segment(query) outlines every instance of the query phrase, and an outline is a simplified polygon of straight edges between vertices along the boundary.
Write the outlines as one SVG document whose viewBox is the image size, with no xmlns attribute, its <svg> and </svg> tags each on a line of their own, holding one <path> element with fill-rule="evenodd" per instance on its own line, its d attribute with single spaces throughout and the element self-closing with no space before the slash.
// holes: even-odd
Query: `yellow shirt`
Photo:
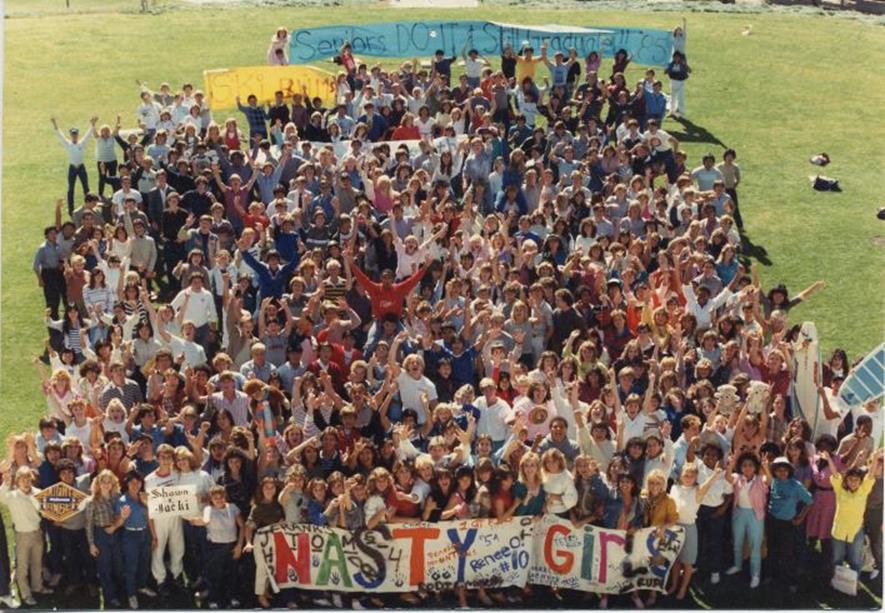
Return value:
<svg viewBox="0 0 885 613">
<path fill-rule="evenodd" d="M 867 498 L 876 480 L 868 475 L 862 482 L 857 491 L 851 492 L 842 486 L 842 475 L 834 474 L 829 478 L 836 497 L 836 509 L 832 531 L 832 538 L 851 543 L 862 528 L 863 521 Z"/>
<path fill-rule="evenodd" d="M 526 77 L 530 77 L 534 82 L 535 78 L 536 67 L 538 63 L 542 62 L 542 59 L 533 57 L 531 60 L 525 58 L 521 56 L 517 56 L 516 61 L 516 86 L 520 87 L 523 81 Z"/>
</svg>

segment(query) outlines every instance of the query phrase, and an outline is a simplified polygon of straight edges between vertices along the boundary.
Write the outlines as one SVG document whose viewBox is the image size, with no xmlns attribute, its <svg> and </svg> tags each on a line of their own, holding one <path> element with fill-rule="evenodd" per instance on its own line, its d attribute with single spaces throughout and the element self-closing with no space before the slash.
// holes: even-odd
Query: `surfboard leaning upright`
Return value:
<svg viewBox="0 0 885 613">
<path fill-rule="evenodd" d="M 818 381 L 822 381 L 820 351 L 816 327 L 813 322 L 807 321 L 802 323 L 798 336 L 793 343 L 793 356 L 792 361 L 793 383 L 791 391 L 791 407 L 795 415 L 799 414 L 806 420 L 816 435 L 819 422 L 824 419 L 821 414 L 820 399 L 817 389 Z"/>
</svg>

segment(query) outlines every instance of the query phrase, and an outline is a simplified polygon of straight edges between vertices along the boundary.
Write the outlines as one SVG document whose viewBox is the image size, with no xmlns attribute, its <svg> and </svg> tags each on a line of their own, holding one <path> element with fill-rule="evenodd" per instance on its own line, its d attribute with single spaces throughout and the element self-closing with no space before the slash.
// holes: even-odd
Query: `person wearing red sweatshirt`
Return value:
<svg viewBox="0 0 885 613">
<path fill-rule="evenodd" d="M 394 315 L 399 321 L 402 317 L 405 298 L 415 289 L 427 271 L 429 267 L 424 265 L 412 275 L 398 283 L 394 283 L 394 272 L 390 270 L 382 270 L 380 283 L 372 281 L 354 262 L 352 254 L 348 252 L 345 256 L 345 264 L 350 270 L 358 285 L 369 297 L 371 303 L 373 323 L 369 330 L 366 345 L 366 356 L 370 353 L 369 349 L 373 347 L 379 340 L 382 328 L 381 323 L 387 315 Z M 402 323 L 397 321 L 397 331 L 402 330 Z"/>
</svg>

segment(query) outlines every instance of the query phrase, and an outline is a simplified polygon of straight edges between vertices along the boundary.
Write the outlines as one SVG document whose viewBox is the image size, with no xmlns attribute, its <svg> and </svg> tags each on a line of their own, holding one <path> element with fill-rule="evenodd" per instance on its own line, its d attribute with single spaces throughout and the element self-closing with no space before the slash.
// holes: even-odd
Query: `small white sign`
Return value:
<svg viewBox="0 0 885 613">
<path fill-rule="evenodd" d="M 178 486 L 159 487 L 148 491 L 148 512 L 150 518 L 177 517 L 196 517 L 200 512 L 195 484 Z"/>
</svg>

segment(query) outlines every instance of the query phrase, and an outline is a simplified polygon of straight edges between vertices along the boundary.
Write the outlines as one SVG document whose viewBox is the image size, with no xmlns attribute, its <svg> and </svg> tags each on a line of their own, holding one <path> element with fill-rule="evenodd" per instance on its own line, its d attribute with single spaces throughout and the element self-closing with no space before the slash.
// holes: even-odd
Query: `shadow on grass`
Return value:
<svg viewBox="0 0 885 613">
<path fill-rule="evenodd" d="M 768 253 L 764 246 L 753 243 L 751 237 L 743 233 L 741 235 L 741 254 L 740 258 L 745 265 L 749 263 L 752 259 L 764 266 L 771 266 L 772 262 L 768 255 Z"/>
<path fill-rule="evenodd" d="M 677 118 L 669 120 L 681 125 L 682 131 L 676 131 L 668 128 L 667 132 L 681 142 L 702 143 L 706 143 L 726 148 L 726 145 L 716 136 L 703 127 L 698 125 L 686 118 Z"/>
</svg>

